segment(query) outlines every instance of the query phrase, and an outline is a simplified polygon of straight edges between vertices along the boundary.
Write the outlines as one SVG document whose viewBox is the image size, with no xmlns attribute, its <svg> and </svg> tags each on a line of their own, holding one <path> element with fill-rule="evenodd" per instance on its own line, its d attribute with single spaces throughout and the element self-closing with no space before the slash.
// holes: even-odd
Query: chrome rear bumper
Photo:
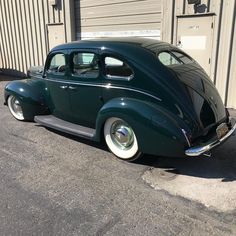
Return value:
<svg viewBox="0 0 236 236">
<path fill-rule="evenodd" d="M 231 119 L 231 123 L 235 123 L 234 124 L 227 134 L 223 137 L 220 139 L 206 143 L 205 143 L 202 145 L 197 146 L 189 148 L 185 151 L 185 155 L 190 156 L 198 156 L 210 151 L 213 148 L 219 145 L 230 137 L 235 132 L 236 128 L 236 124 L 234 119 Z"/>
</svg>

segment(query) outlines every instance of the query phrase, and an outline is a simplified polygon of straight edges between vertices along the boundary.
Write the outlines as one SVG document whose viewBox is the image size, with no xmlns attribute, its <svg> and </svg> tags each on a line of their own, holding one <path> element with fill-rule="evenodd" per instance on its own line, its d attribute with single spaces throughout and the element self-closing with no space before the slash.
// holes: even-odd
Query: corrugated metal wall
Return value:
<svg viewBox="0 0 236 236">
<path fill-rule="evenodd" d="M 76 33 L 78 39 L 99 37 L 126 36 L 134 35 L 135 36 L 146 36 L 158 38 L 161 30 L 161 35 L 163 40 L 172 43 L 176 45 L 177 16 L 182 15 L 192 15 L 196 14 L 193 5 L 189 4 L 187 0 L 114 0 L 115 1 L 105 0 L 96 1 L 94 0 L 75 0 Z M 236 108 L 236 96 L 233 89 L 236 88 L 236 71 L 235 67 L 236 57 L 235 17 L 236 13 L 236 0 L 201 0 L 201 5 L 200 14 L 214 13 L 214 26 L 213 45 L 211 59 L 211 68 L 210 75 L 216 86 L 223 100 L 228 107 Z"/>
<path fill-rule="evenodd" d="M 228 107 L 236 108 L 236 95 L 235 91 L 236 85 L 236 37 L 235 20 L 236 22 L 236 0 L 201 0 L 204 12 L 201 13 L 215 13 L 214 18 L 215 21 L 214 26 L 214 30 L 211 67 L 211 78 L 214 82 L 223 100 Z M 163 3 L 163 13 L 162 35 L 162 39 L 176 45 L 176 34 L 177 30 L 176 26 L 177 22 L 177 16 L 182 15 L 190 15 L 195 14 L 194 7 L 185 0 L 165 0 Z"/>
<path fill-rule="evenodd" d="M 17 72 L 17 71 L 26 73 L 28 68 L 31 66 L 44 64 L 45 59 L 48 51 L 49 50 L 47 34 L 47 24 L 63 23 L 66 9 L 64 1 L 57 0 L 57 6 L 52 5 L 53 1 L 49 0 L 0 0 L 0 70 L 5 70 Z"/>
<path fill-rule="evenodd" d="M 73 33 L 75 32 L 77 39 L 109 36 L 142 36 L 160 38 L 160 33 L 163 40 L 171 43 L 176 44 L 176 27 L 178 15 L 188 15 L 195 14 L 193 6 L 188 4 L 187 0 L 102 0 L 98 1 L 92 0 L 59 0 L 55 1 L 51 0 L 0 0 L 0 70 L 14 70 L 26 73 L 27 70 L 30 66 L 43 64 L 49 48 L 47 29 L 48 24 L 62 23 L 64 26 L 65 41 L 70 41 L 74 39 Z M 214 30 L 211 66 L 211 77 L 218 89 L 225 103 L 229 107 L 236 108 L 236 97 L 234 89 L 236 88 L 236 28 L 235 24 L 236 18 L 236 0 L 201 0 L 201 4 L 205 7 L 203 13 L 214 13 Z M 57 6 L 52 6 L 52 2 L 57 2 Z"/>
<path fill-rule="evenodd" d="M 114 1 L 106 0 L 95 1 L 93 0 L 75 0 L 75 10 L 77 39 L 84 38 L 88 38 L 110 36 L 121 36 L 136 35 L 154 37 L 159 38 L 160 34 L 162 11 L 162 2 L 159 0 L 112 0 Z"/>
</svg>

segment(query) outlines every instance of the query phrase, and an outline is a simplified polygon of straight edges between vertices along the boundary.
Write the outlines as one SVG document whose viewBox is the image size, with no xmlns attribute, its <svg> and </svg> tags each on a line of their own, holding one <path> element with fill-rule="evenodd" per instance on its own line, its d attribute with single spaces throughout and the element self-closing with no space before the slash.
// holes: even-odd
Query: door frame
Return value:
<svg viewBox="0 0 236 236">
<path fill-rule="evenodd" d="M 212 25 L 211 40 L 212 40 L 211 44 L 210 61 L 209 77 L 213 80 L 214 76 L 215 62 L 214 64 L 215 58 L 215 35 L 216 31 L 215 26 L 215 22 L 216 14 L 212 12 L 208 12 L 210 13 L 198 14 L 192 14 L 178 15 L 176 16 L 175 33 L 173 38 L 173 42 L 177 47 L 178 33 L 178 27 L 179 19 L 182 18 L 197 18 L 212 17 Z"/>
</svg>

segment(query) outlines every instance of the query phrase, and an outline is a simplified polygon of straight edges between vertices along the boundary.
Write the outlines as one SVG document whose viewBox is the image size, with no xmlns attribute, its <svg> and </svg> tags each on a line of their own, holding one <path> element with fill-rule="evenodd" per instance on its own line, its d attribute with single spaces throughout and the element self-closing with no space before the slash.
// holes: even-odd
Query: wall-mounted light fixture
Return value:
<svg viewBox="0 0 236 236">
<path fill-rule="evenodd" d="M 201 4 L 201 0 L 187 0 L 188 2 L 188 4 L 193 4 L 197 5 Z"/>
<path fill-rule="evenodd" d="M 204 13 L 206 12 L 207 8 L 206 4 L 201 4 L 201 0 L 187 0 L 188 2 L 188 4 L 192 4 L 194 9 L 194 13 Z"/>
</svg>

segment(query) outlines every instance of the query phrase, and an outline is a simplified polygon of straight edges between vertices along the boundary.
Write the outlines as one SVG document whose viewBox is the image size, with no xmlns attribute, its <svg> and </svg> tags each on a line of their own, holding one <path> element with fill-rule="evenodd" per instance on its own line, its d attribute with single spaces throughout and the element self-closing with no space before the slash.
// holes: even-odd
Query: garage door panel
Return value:
<svg viewBox="0 0 236 236">
<path fill-rule="evenodd" d="M 81 19 L 92 18 L 106 17 L 115 16 L 125 16 L 137 14 L 147 14 L 161 12 L 161 5 L 156 1 L 151 0 L 147 3 L 150 3 L 145 5 L 141 2 L 135 2 L 123 4 L 118 4 L 106 6 L 101 6 L 86 8 L 81 9 Z"/>
<path fill-rule="evenodd" d="M 114 28 L 114 25 L 110 26 L 106 25 L 102 26 L 99 26 L 99 28 L 96 26 L 87 27 L 83 27 L 83 32 L 95 32 L 100 31 L 104 32 L 117 31 L 129 31 L 140 30 L 140 31 L 145 29 L 146 30 L 156 30 L 160 28 L 160 23 L 150 23 L 152 24 L 148 24 L 148 27 L 146 24 L 122 25 L 116 25 Z"/>
<path fill-rule="evenodd" d="M 80 0 L 80 4 L 81 8 L 87 7 L 91 7 L 103 5 L 108 5 L 120 3 L 120 4 L 124 3 L 135 2 L 141 2 L 150 1 L 148 0 L 135 0 L 137 1 L 131 0 L 112 0 L 112 2 L 109 0 L 104 0 L 96 1 L 96 2 L 93 0 Z"/>
<path fill-rule="evenodd" d="M 161 22 L 161 18 L 160 14 L 157 14 L 155 13 L 151 15 L 137 15 L 122 17 L 108 17 L 92 19 L 82 19 L 81 24 L 82 27 L 91 26 L 101 26 L 106 24 L 107 25 L 116 25 L 139 24 L 145 24 L 145 23 L 149 24 L 151 23 L 150 20 L 153 20 L 153 23 L 159 23 Z"/>
<path fill-rule="evenodd" d="M 98 1 L 92 0 L 75 0 L 76 33 L 78 39 L 101 37 L 110 37 L 131 36 L 150 37 L 159 39 L 160 35 L 162 11 L 162 0 L 102 0 Z"/>
</svg>

